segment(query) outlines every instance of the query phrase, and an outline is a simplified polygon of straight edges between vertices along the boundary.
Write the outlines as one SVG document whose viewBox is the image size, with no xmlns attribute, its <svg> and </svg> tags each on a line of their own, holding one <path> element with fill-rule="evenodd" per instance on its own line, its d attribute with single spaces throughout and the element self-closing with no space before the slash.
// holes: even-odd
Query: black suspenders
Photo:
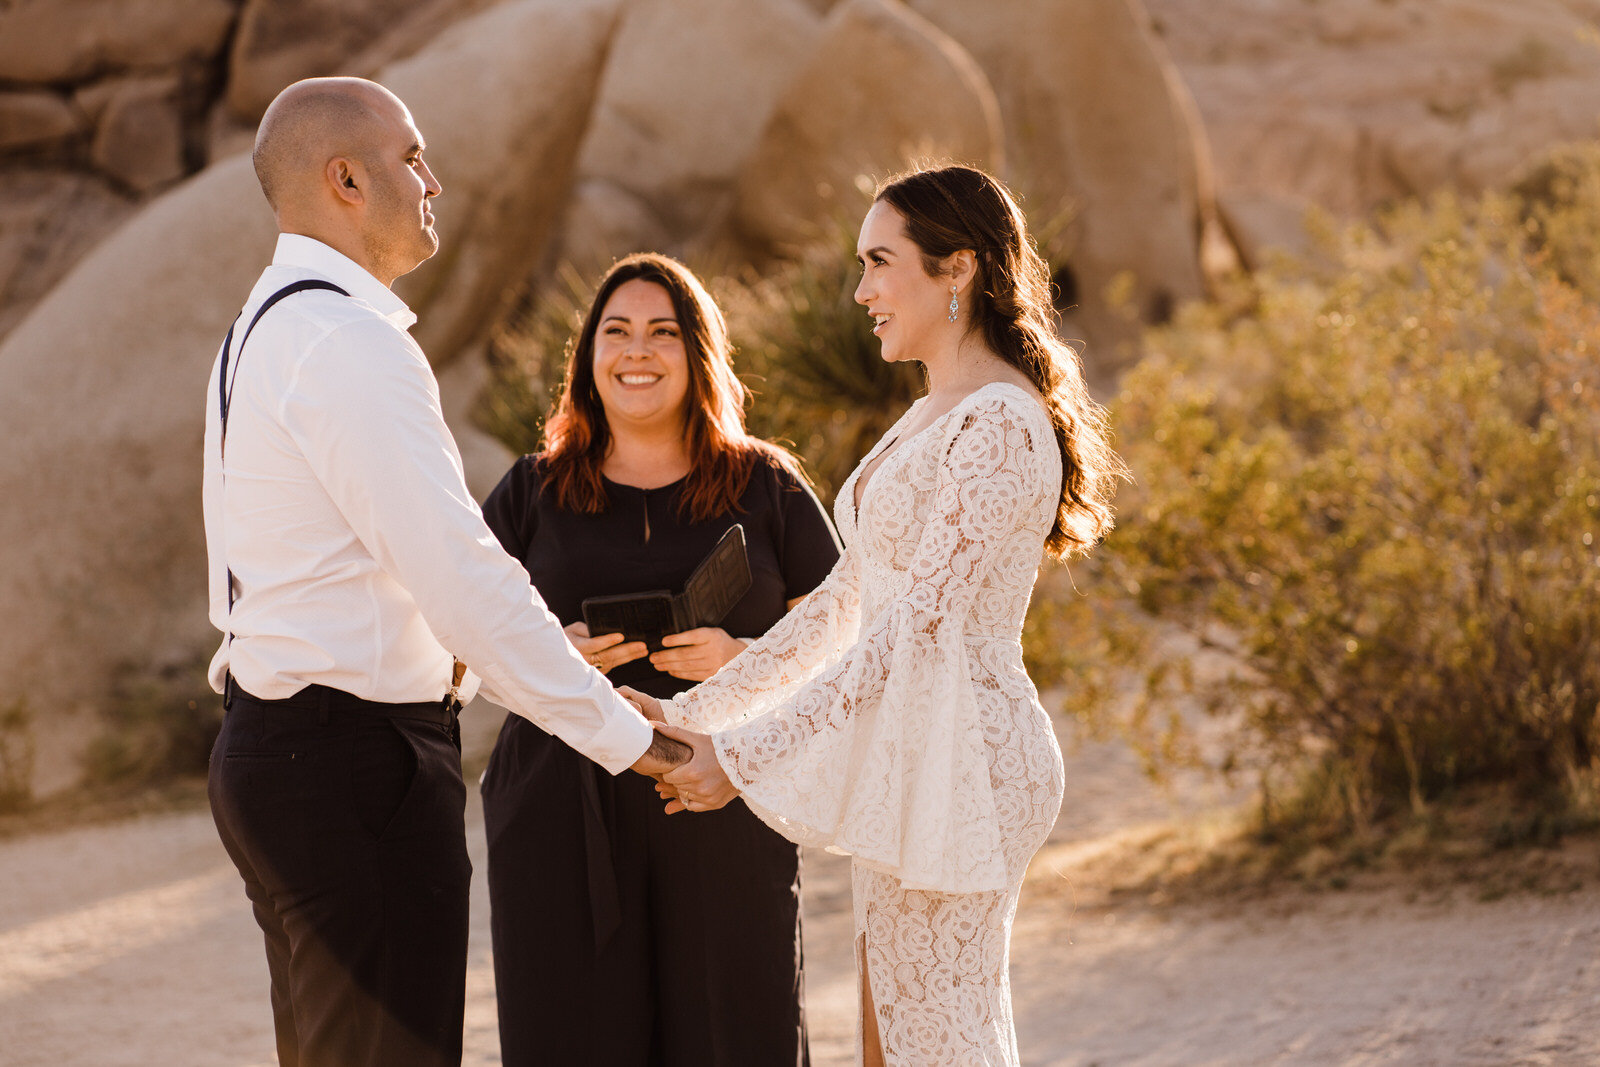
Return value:
<svg viewBox="0 0 1600 1067">
<path fill-rule="evenodd" d="M 317 279 L 308 279 L 294 283 L 275 292 L 264 301 L 249 324 L 240 343 L 238 356 L 234 362 L 234 380 L 236 381 L 239 364 L 242 360 L 243 351 L 251 333 L 264 314 L 279 301 L 296 293 L 311 290 L 329 290 L 349 297 L 349 292 L 329 281 Z M 225 455 L 225 443 L 233 386 L 228 376 L 228 369 L 232 340 L 237 322 L 237 318 L 227 333 L 222 349 L 220 370 L 218 378 L 219 408 L 221 423 L 219 446 L 219 459 Z M 227 572 L 228 599 L 230 616 L 236 598 L 234 578 L 230 568 Z M 227 637 L 231 641 L 231 629 Z"/>
</svg>

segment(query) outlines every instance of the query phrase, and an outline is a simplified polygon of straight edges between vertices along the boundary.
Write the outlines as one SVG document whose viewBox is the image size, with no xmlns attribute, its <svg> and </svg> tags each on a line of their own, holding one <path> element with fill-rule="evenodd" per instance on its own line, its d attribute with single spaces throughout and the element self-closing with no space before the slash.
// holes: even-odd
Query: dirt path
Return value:
<svg viewBox="0 0 1600 1067">
<path fill-rule="evenodd" d="M 1412 904 L 1401 889 L 1293 896 L 1248 904 L 1082 906 L 1075 860 L 1105 836 L 1207 799 L 1192 786 L 1175 802 L 1152 793 L 1117 749 L 1093 745 L 1069 755 L 1069 800 L 1052 844 L 1036 863 L 1016 926 L 1012 974 L 1024 1063 L 1041 1067 L 1148 1065 L 1571 1065 L 1600 1063 L 1600 891 L 1591 886 L 1555 897 L 1522 896 L 1481 904 L 1465 894 Z M 0 1065 L 7 1067 L 248 1067 L 274 1063 L 259 935 L 205 811 L 139 818 L 0 842 Z M 851 972 L 848 870 L 837 857 L 814 854 L 806 866 L 806 945 L 813 1058 L 818 1067 L 843 1067 L 853 1056 L 855 978 Z M 498 1064 L 485 890 L 480 877 L 474 885 L 466 1030 L 467 1065 Z M 485 854 L 481 818 L 475 803 L 469 814 L 469 841 L 479 872 Z"/>
</svg>

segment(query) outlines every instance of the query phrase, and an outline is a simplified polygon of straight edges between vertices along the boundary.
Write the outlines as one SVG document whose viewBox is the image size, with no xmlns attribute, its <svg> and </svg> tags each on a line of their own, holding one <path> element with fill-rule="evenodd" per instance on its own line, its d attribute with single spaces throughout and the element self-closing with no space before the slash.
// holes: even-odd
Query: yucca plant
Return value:
<svg viewBox="0 0 1600 1067">
<path fill-rule="evenodd" d="M 736 282 L 724 279 L 714 288 L 729 317 L 738 370 L 755 395 L 749 418 L 752 431 L 792 445 L 802 456 L 824 496 L 830 498 L 860 458 L 922 391 L 922 375 L 916 366 L 885 362 L 865 309 L 853 299 L 860 272 L 854 256 L 854 233 L 841 224 L 819 245 L 765 277 Z"/>
<path fill-rule="evenodd" d="M 488 352 L 492 380 L 480 398 L 477 419 L 479 426 L 520 455 L 538 450 L 543 424 L 563 380 L 568 351 L 580 329 L 599 278 L 587 279 L 571 266 L 565 263 L 542 289 L 526 295 L 491 337 Z"/>
</svg>

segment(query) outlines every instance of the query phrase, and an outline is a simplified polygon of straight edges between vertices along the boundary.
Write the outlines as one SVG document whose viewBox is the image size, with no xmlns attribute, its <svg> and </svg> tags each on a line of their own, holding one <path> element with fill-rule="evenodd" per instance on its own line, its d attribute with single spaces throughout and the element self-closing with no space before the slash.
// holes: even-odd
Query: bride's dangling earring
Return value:
<svg viewBox="0 0 1600 1067">
<path fill-rule="evenodd" d="M 957 296 L 957 287 L 952 285 L 952 295 L 948 310 L 948 320 L 952 323 L 956 323 L 959 309 L 959 304 Z"/>
</svg>

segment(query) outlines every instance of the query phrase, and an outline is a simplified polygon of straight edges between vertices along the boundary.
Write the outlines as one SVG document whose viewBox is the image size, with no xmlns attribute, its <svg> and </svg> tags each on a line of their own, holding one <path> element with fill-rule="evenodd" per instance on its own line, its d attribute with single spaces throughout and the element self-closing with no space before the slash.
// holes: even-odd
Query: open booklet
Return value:
<svg viewBox="0 0 1600 1067">
<path fill-rule="evenodd" d="M 645 641 L 652 652 L 662 649 L 662 636 L 721 623 L 731 609 L 744 597 L 752 583 L 743 526 L 736 524 L 728 530 L 688 578 L 681 593 L 659 590 L 639 593 L 591 597 L 582 601 L 581 607 L 586 625 L 593 636 L 621 632 L 626 641 Z"/>
</svg>

